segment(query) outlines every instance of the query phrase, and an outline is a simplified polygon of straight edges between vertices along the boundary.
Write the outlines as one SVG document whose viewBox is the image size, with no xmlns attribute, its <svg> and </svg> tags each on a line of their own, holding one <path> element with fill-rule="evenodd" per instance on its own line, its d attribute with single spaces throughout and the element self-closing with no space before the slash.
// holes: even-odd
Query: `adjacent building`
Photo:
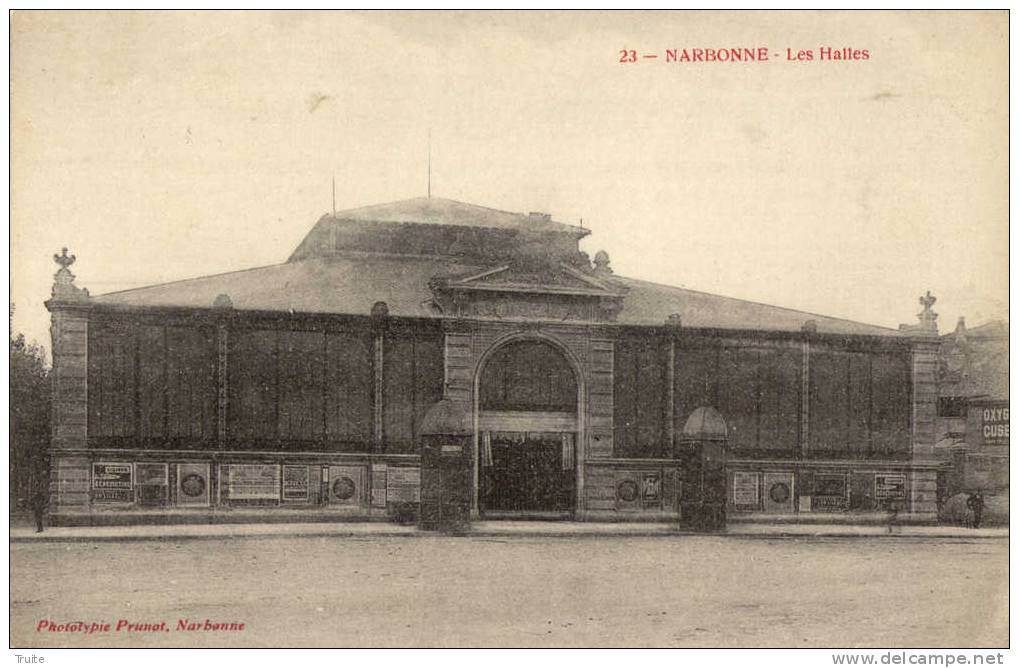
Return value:
<svg viewBox="0 0 1019 668">
<path fill-rule="evenodd" d="M 728 511 L 792 516 L 902 508 L 922 520 L 936 518 L 938 462 L 935 454 L 940 346 L 932 297 L 926 295 L 916 327 L 896 330 L 617 276 L 604 250 L 589 258 L 578 245 L 590 231 L 538 213 L 518 214 L 437 198 L 419 198 L 325 215 L 282 264 L 94 296 L 76 285 L 65 248 L 48 306 L 52 315 L 54 403 L 51 512 L 58 523 L 235 518 L 381 518 L 409 513 L 420 500 L 421 424 L 437 401 L 459 413 L 470 434 L 469 475 L 464 478 L 471 516 L 669 520 L 677 517 L 683 424 L 698 407 L 714 407 L 724 418 L 728 435 Z"/>
<path fill-rule="evenodd" d="M 1009 482 L 1009 445 L 1008 322 L 994 321 L 969 329 L 961 317 L 955 330 L 942 336 L 939 351 L 939 395 L 936 451 L 939 456 L 952 462 L 952 468 L 946 475 L 942 492 L 946 496 L 978 490 L 991 495 L 1007 494 Z"/>
</svg>

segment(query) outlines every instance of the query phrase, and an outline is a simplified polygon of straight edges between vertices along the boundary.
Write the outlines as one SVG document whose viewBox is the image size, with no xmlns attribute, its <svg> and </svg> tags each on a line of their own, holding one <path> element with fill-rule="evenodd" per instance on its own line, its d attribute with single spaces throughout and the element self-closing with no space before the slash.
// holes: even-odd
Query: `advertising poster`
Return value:
<svg viewBox="0 0 1019 668">
<path fill-rule="evenodd" d="M 361 466 L 330 466 L 328 480 L 328 499 L 330 503 L 335 505 L 354 506 L 362 505 L 364 500 L 363 492 L 365 473 L 365 468 Z"/>
<path fill-rule="evenodd" d="M 168 465 L 164 463 L 135 463 L 136 483 L 139 486 L 166 486 L 168 483 Z"/>
<path fill-rule="evenodd" d="M 167 502 L 168 494 L 168 465 L 164 463 L 139 462 L 135 464 L 136 492 L 136 499 L 138 504 L 144 506 L 158 506 L 163 505 Z"/>
<path fill-rule="evenodd" d="M 875 474 L 875 498 L 879 503 L 893 501 L 901 502 L 906 500 L 907 496 L 906 483 L 906 476 L 903 474 Z"/>
<path fill-rule="evenodd" d="M 759 507 L 760 500 L 759 489 L 759 474 L 755 472 L 737 472 L 733 473 L 732 494 L 732 501 L 735 506 L 740 509 L 755 509 Z"/>
<path fill-rule="evenodd" d="M 310 488 L 309 484 L 310 480 L 309 467 L 306 465 L 283 465 L 282 492 L 282 498 L 284 502 L 307 502 L 309 498 L 309 494 Z"/>
<path fill-rule="evenodd" d="M 814 489 L 812 499 L 812 507 L 813 511 L 832 512 L 845 511 L 848 507 L 848 490 L 846 474 L 825 474 L 819 473 L 814 475 Z"/>
<path fill-rule="evenodd" d="M 223 467 L 225 478 L 226 498 L 232 500 L 278 500 L 280 492 L 280 466 L 275 464 L 230 464 Z"/>
<path fill-rule="evenodd" d="M 183 463 L 177 465 L 176 504 L 180 506 L 209 506 L 210 488 L 209 465 L 205 463 Z"/>
<path fill-rule="evenodd" d="M 133 466 L 129 463 L 92 463 L 92 501 L 99 503 L 129 503 L 134 500 L 133 491 Z"/>
<path fill-rule="evenodd" d="M 999 405 L 980 407 L 980 431 L 984 445 L 1009 445 L 1009 406 L 1005 405 Z"/>
<path fill-rule="evenodd" d="M 774 473 L 764 473 L 764 511 L 771 512 L 790 513 L 794 511 L 793 480 L 793 474 L 784 472 Z"/>
</svg>

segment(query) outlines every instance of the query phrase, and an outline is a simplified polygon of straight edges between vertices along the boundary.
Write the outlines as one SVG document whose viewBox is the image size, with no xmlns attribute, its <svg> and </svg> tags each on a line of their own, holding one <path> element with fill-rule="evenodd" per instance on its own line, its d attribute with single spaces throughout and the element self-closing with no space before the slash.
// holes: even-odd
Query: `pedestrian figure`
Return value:
<svg viewBox="0 0 1019 668">
<path fill-rule="evenodd" d="M 40 487 L 34 491 L 31 500 L 31 507 L 36 525 L 36 532 L 43 532 L 44 516 L 48 501 L 45 489 Z"/>
<path fill-rule="evenodd" d="M 980 526 L 984 504 L 984 500 L 981 492 L 978 490 L 974 493 L 970 494 L 967 500 L 967 507 L 972 511 L 973 515 L 972 525 L 974 529 L 980 528 Z"/>
<path fill-rule="evenodd" d="M 899 501 L 893 499 L 888 502 L 888 533 L 890 534 L 894 532 L 894 527 L 897 523 L 899 510 L 900 510 Z"/>
</svg>

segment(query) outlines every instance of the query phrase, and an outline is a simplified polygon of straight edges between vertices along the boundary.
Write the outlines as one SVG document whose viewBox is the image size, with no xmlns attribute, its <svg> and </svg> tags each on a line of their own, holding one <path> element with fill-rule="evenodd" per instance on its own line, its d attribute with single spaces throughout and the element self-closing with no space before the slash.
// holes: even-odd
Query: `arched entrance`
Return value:
<svg viewBox="0 0 1019 668">
<path fill-rule="evenodd" d="M 482 363 L 477 382 L 478 434 L 477 510 L 485 517 L 514 516 L 562 517 L 570 515 L 575 507 L 577 491 L 577 461 L 579 384 L 576 371 L 562 350 L 551 342 L 538 338 L 521 338 L 504 343 L 493 350 Z"/>
</svg>

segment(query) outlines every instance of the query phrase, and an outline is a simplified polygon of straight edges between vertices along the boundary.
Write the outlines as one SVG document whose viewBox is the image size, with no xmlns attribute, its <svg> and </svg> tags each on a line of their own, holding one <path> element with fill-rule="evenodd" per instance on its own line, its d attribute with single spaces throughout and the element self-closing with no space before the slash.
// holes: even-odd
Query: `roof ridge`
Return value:
<svg viewBox="0 0 1019 668">
<path fill-rule="evenodd" d="M 415 202 L 439 201 L 514 217 L 518 218 L 524 221 L 529 221 L 532 217 L 527 213 L 507 210 L 444 197 L 431 197 L 419 196 L 387 202 L 382 202 L 350 208 L 324 214 L 323 218 L 328 217 L 338 220 L 343 219 L 342 213 L 367 210 L 372 208 L 392 206 Z M 553 219 L 551 216 L 542 222 L 552 223 L 580 230 L 590 231 L 583 227 Z M 400 222 L 379 220 L 378 222 Z"/>
<path fill-rule="evenodd" d="M 688 292 L 715 298 L 729 299 L 759 306 L 774 308 L 819 318 L 887 330 L 899 334 L 898 329 L 835 316 L 830 316 L 793 308 L 747 299 L 676 286 L 623 276 L 614 275 L 613 278 L 676 290 L 681 290 Z"/>
</svg>

